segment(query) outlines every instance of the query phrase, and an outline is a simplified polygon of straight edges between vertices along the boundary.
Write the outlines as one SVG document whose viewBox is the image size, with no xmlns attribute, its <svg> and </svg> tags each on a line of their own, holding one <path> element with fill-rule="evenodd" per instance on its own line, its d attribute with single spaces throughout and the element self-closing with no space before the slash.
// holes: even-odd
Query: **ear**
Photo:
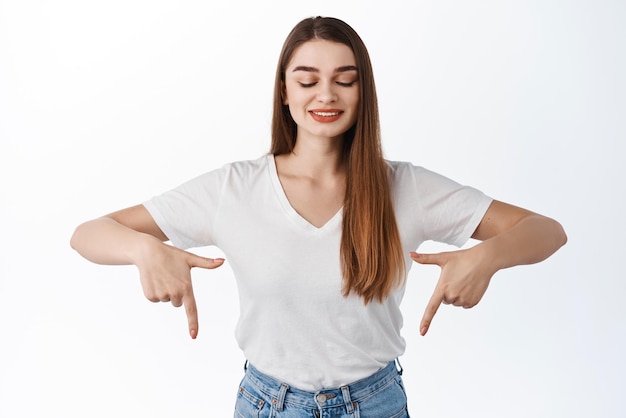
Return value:
<svg viewBox="0 0 626 418">
<path fill-rule="evenodd" d="M 281 83 L 281 96 L 283 105 L 288 105 L 288 100 L 285 82 L 283 80 Z"/>
</svg>

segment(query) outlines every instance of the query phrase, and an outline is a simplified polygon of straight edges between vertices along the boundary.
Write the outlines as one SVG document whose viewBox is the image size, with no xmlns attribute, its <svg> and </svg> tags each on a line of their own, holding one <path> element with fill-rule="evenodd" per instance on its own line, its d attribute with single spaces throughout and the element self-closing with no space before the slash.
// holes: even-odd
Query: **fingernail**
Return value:
<svg viewBox="0 0 626 418">
<path fill-rule="evenodd" d="M 420 332 L 423 337 L 425 335 L 427 331 L 427 327 L 422 327 L 421 331 Z"/>
<path fill-rule="evenodd" d="M 197 337 L 197 331 L 195 329 L 191 329 L 193 330 L 190 330 L 190 334 L 192 339 L 196 339 Z"/>
<path fill-rule="evenodd" d="M 420 258 L 420 254 L 419 254 L 415 252 L 411 252 L 410 255 L 413 258 Z"/>
<path fill-rule="evenodd" d="M 218 262 L 222 262 L 226 260 L 223 258 L 214 258 L 213 261 L 217 263 Z"/>
</svg>

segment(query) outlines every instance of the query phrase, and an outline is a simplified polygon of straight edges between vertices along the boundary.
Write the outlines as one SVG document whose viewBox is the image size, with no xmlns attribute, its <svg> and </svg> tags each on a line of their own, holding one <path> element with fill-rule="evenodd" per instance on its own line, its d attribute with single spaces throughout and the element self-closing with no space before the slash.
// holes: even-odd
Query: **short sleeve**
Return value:
<svg viewBox="0 0 626 418">
<path fill-rule="evenodd" d="M 203 246 L 212 245 L 214 237 L 214 219 L 218 209 L 225 176 L 225 167 L 201 175 L 171 190 L 150 199 L 143 204 L 163 232 L 175 246 L 184 249 Z"/>
<path fill-rule="evenodd" d="M 424 168 L 408 163 L 395 163 L 394 168 L 394 193 L 401 195 L 402 204 L 411 208 L 408 215 L 412 223 L 419 225 L 419 230 L 423 241 L 431 240 L 461 247 L 470 239 L 493 200 L 478 189 L 460 184 L 449 178 Z"/>
</svg>

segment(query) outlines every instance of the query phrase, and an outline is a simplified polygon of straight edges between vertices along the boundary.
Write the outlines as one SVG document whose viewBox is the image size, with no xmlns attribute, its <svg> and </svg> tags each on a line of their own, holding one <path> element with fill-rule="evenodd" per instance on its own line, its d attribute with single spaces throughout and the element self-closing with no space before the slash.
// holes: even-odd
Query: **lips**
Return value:
<svg viewBox="0 0 626 418">
<path fill-rule="evenodd" d="M 309 111 L 309 113 L 313 119 L 319 122 L 326 123 L 334 122 L 339 119 L 343 115 L 343 111 L 336 109 L 314 109 Z"/>
</svg>

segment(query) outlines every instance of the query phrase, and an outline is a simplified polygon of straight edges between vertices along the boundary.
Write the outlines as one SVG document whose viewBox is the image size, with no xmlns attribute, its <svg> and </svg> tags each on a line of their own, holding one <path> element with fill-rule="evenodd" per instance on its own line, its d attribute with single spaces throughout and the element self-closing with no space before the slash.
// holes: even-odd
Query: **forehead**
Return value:
<svg viewBox="0 0 626 418">
<path fill-rule="evenodd" d="M 356 60 L 353 51 L 346 45 L 341 43 L 324 40 L 312 40 L 304 43 L 295 50 L 287 67 L 287 69 L 299 66 L 309 66 L 317 68 L 321 70 L 333 70 L 340 67 L 352 65 L 356 67 Z"/>
</svg>

